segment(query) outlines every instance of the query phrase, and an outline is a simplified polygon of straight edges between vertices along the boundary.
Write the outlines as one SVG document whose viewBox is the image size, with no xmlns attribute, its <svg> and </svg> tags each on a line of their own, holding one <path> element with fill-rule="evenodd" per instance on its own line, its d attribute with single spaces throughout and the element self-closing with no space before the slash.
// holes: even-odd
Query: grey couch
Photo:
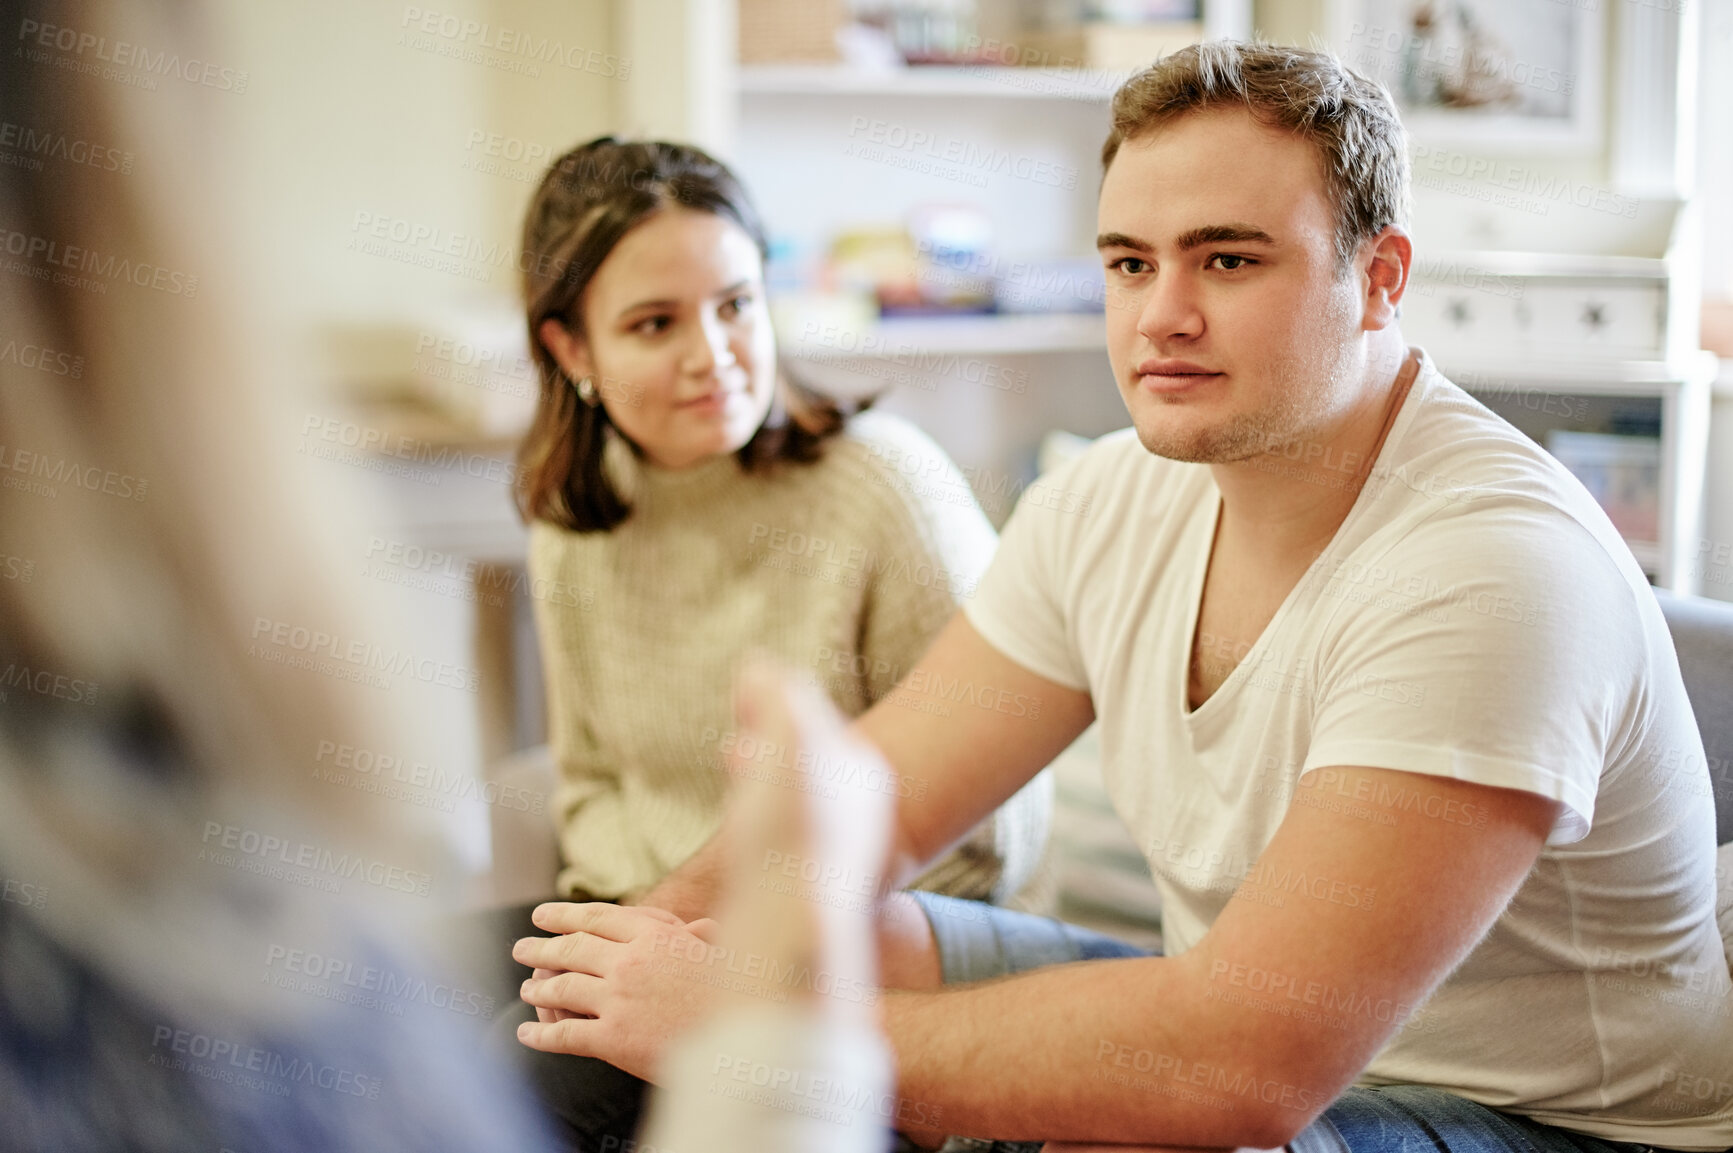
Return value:
<svg viewBox="0 0 1733 1153">
<path fill-rule="evenodd" d="M 1682 673 L 1705 746 L 1717 818 L 1717 916 L 1723 939 L 1727 946 L 1729 966 L 1733 972 L 1733 603 L 1656 593 L 1673 636 Z"/>
<path fill-rule="evenodd" d="M 1656 592 L 1677 648 L 1682 674 L 1704 742 L 1717 812 L 1717 844 L 1733 843 L 1733 603 Z"/>
</svg>

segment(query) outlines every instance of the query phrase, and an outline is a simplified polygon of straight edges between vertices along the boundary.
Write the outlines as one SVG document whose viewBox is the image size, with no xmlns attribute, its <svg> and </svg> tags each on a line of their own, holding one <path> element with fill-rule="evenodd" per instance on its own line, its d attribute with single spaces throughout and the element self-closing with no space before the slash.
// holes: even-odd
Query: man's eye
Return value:
<svg viewBox="0 0 1733 1153">
<path fill-rule="evenodd" d="M 1216 265 L 1225 271 L 1235 271 L 1241 268 L 1250 266 L 1253 262 L 1248 258 L 1239 255 L 1218 253 L 1211 257 L 1210 263 Z"/>
<path fill-rule="evenodd" d="M 1137 275 L 1148 270 L 1148 263 L 1139 258 L 1133 257 L 1122 257 L 1110 263 L 1109 267 L 1124 274 Z"/>
</svg>

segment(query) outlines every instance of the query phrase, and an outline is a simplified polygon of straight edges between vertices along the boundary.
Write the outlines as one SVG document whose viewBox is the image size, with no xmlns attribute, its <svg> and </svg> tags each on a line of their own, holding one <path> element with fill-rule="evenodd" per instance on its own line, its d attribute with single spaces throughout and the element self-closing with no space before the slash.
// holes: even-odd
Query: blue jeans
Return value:
<svg viewBox="0 0 1733 1153">
<path fill-rule="evenodd" d="M 1602 1140 L 1491 1109 L 1440 1089 L 1415 1084 L 1376 1088 L 1350 1088 L 1288 1146 L 1292 1153 L 1647 1153 L 1649 1146 Z M 912 892 L 931 922 L 946 984 L 980 980 L 1075 961 L 1151 955 L 1146 950 L 1108 936 L 1048 918 L 923 892 Z M 991 1141 L 954 1138 L 945 1147 L 947 1153 L 1039 1153 L 1041 1143 Z"/>
</svg>

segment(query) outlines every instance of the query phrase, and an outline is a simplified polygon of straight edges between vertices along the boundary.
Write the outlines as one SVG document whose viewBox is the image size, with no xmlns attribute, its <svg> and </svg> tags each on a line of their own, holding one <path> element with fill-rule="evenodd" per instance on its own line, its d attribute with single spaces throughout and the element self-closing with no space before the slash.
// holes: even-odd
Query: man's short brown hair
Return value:
<svg viewBox="0 0 1733 1153">
<path fill-rule="evenodd" d="M 1241 107 L 1266 126 L 1290 130 L 1314 142 L 1321 160 L 1325 185 L 1336 219 L 1334 239 L 1339 268 L 1345 269 L 1364 241 L 1390 225 L 1407 223 L 1409 203 L 1409 171 L 1405 133 L 1392 100 L 1382 86 L 1353 72 L 1331 54 L 1279 45 L 1218 40 L 1197 44 L 1173 53 L 1129 79 L 1115 94 L 1111 107 L 1112 127 L 1101 154 L 1105 173 L 1123 143 L 1154 131 L 1196 110 Z"/>
</svg>

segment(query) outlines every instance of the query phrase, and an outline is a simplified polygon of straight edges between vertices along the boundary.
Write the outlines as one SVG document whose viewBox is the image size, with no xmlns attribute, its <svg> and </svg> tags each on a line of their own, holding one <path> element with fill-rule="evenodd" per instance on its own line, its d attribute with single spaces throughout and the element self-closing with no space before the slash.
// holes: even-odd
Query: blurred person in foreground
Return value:
<svg viewBox="0 0 1733 1153">
<path fill-rule="evenodd" d="M 885 967 L 927 979 L 882 1001 L 902 1104 L 924 1110 L 923 1145 L 957 1133 L 1075 1151 L 1082 1143 L 1368 1153 L 1417 1149 L 1568 1153 L 1725 1150 L 1733 1136 L 1733 982 L 1715 920 L 1714 815 L 1704 750 L 1661 610 L 1630 551 L 1589 493 L 1554 459 L 1443 376 L 1397 326 L 1412 261 L 1405 134 L 1388 94 L 1323 52 L 1213 41 L 1177 52 L 1130 79 L 1115 96 L 1098 208 L 1110 361 L 1134 428 L 1107 437 L 1029 492 L 1008 524 L 991 570 L 910 677 L 987 680 L 1043 702 L 1038 718 L 869 710 L 845 738 L 875 745 L 900 775 L 932 782 L 923 803 L 899 802 L 888 875 L 907 877 L 1096 719 L 1108 787 L 1158 879 L 1166 955 L 1049 966 L 1018 943 L 1025 914 L 984 907 L 975 918 L 932 917 L 933 940 L 881 936 Z M 564 935 L 519 942 L 517 959 L 546 971 L 523 994 L 544 1016 L 519 1030 L 524 1043 L 652 1071 L 693 1012 L 687 990 L 712 977 L 701 938 L 646 911 L 578 903 L 539 910 L 537 923 Z M 644 901 L 692 920 L 712 912 L 724 839 L 675 873 Z M 796 758 L 847 757 L 806 705 Z M 1088 518 L 1064 515 L 1046 487 L 1087 498 Z"/>
<path fill-rule="evenodd" d="M 218 169 L 208 88 L 170 83 L 150 94 L 52 62 L 64 30 L 206 59 L 196 8 L 156 3 L 24 4 L 3 0 L 0 25 L 43 60 L 9 57 L 0 75 L 5 120 L 45 139 L 98 143 L 137 158 L 130 172 L 62 161 L 0 167 L 0 327 L 0 876 L 0 1149 L 66 1153 L 265 1153 L 526 1152 L 550 1148 L 531 1096 L 481 1055 L 480 1023 L 453 1010 L 469 998 L 419 925 L 453 884 L 436 829 L 414 823 L 407 807 L 313 781 L 308 762 L 321 739 L 415 755 L 419 737 L 396 695 L 264 661 L 247 650 L 261 616 L 396 646 L 393 609 L 335 567 L 334 507 L 311 508 L 290 489 L 279 431 L 299 423 L 271 386 L 293 396 L 234 310 L 238 278 L 210 192 Z"/>
<path fill-rule="evenodd" d="M 931 438 L 898 417 L 869 411 L 852 414 L 790 378 L 779 361 L 764 283 L 765 231 L 745 189 L 727 167 L 692 145 L 602 137 L 572 149 L 549 167 L 525 214 L 521 261 L 528 333 L 542 382 L 536 414 L 519 452 L 518 503 L 529 528 L 529 577 L 545 594 L 534 601 L 558 781 L 553 807 L 564 865 L 548 896 L 636 904 L 711 838 L 722 824 L 729 755 L 740 750 L 731 701 L 733 671 L 749 647 L 774 655 L 851 716 L 887 698 L 973 589 L 997 542 L 964 476 Z M 1052 784 L 1044 772 L 981 820 L 908 886 L 946 896 L 1041 907 Z M 637 1125 L 642 1083 L 602 1063 L 563 1055 L 531 1062 L 544 1095 L 583 1141 L 626 1140 Z M 989 681 L 902 688 L 894 704 L 904 711 L 1027 710 Z M 532 927 L 529 906 L 501 912 L 499 956 Z M 838 766 L 812 765 L 808 785 L 824 793 L 843 787 Z M 776 772 L 774 750 L 747 744 L 758 772 Z M 877 778 L 919 802 L 926 782 Z M 528 971 L 509 965 L 509 996 Z"/>
<path fill-rule="evenodd" d="M 271 430 L 300 423 L 280 397 L 298 395 L 247 349 L 253 331 L 216 286 L 232 283 L 202 141 L 216 138 L 195 88 L 120 108 L 131 90 L 33 61 L 0 72 L 0 108 L 32 130 L 136 152 L 141 162 L 127 174 L 74 166 L 0 167 L 0 246 L 24 238 L 0 285 L 0 886 L 0 1149 L 42 1153 L 441 1153 L 554 1149 L 531 1098 L 494 1062 L 441 941 L 423 927 L 453 879 L 433 828 L 410 823 L 414 809 L 318 782 L 307 771 L 308 752 L 328 739 L 412 755 L 417 720 L 393 695 L 265 662 L 249 649 L 261 615 L 395 646 L 394 606 L 336 564 L 335 500 L 312 509 L 277 456 Z M 871 901 L 832 908 L 749 886 L 764 853 L 821 860 L 852 875 L 883 856 L 893 792 L 858 775 L 825 794 L 738 763 L 744 785 L 732 811 L 742 854 L 726 947 L 761 949 L 780 966 L 817 966 L 859 997 L 824 997 L 807 988 L 708 990 L 701 1027 L 676 1057 L 653 1124 L 661 1148 L 763 1153 L 881 1149 L 889 1057 L 872 1026 Z M 30 34 L 69 26 L 197 55 L 196 12 L 151 4 L 31 8 L 0 0 L 0 25 Z M 703 1068 L 722 1049 L 747 1067 L 800 1065 L 808 1074 L 841 1078 L 867 1097 L 822 1119 L 709 1091 Z M 122 277 L 100 292 L 54 280 L 69 244 L 147 271 L 196 269 L 206 291 L 157 292 Z M 784 700 L 816 692 L 759 667 L 742 681 L 743 734 L 787 744 L 797 741 Z"/>
</svg>

